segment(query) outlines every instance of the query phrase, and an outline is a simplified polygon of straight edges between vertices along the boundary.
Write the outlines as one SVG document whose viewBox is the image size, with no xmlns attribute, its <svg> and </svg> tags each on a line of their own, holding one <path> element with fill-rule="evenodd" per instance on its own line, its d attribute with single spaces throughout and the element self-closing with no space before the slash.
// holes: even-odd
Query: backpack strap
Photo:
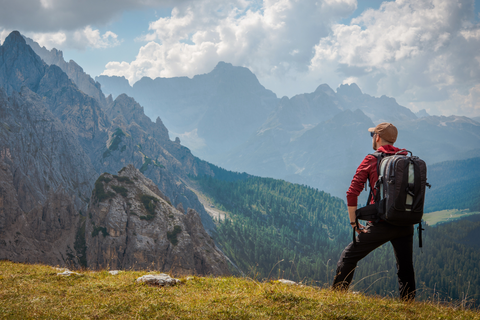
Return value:
<svg viewBox="0 0 480 320">
<path fill-rule="evenodd" d="M 426 230 L 422 228 L 422 222 L 419 222 L 417 230 L 418 229 L 419 242 L 419 246 L 421 249 L 423 245 L 422 236 L 422 230 Z"/>
<path fill-rule="evenodd" d="M 376 195 L 374 195 L 371 181 L 369 181 L 370 192 L 367 201 L 366 205 L 369 205 L 373 197 L 375 197 L 375 203 L 377 203 L 379 199 L 380 196 L 378 192 L 378 185 L 377 187 L 378 180 L 377 180 L 374 185 L 375 189 L 377 189 L 377 191 Z M 377 176 L 380 177 L 380 166 L 382 159 L 388 156 L 383 152 L 375 151 L 374 153 L 370 154 L 370 155 L 374 156 L 377 160 Z"/>
</svg>

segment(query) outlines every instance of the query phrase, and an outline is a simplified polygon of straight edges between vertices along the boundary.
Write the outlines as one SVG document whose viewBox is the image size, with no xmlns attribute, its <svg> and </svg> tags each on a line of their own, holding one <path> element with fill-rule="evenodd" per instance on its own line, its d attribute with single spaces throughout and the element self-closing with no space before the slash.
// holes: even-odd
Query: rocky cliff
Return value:
<svg viewBox="0 0 480 320">
<path fill-rule="evenodd" d="M 77 254 L 75 247 L 81 211 L 85 211 L 96 174 L 87 155 L 83 151 L 74 135 L 63 126 L 46 107 L 42 99 L 25 86 L 20 93 L 14 92 L 9 98 L 0 87 L 0 258 L 24 262 L 40 262 L 49 264 L 79 266 L 81 255 Z"/>
<path fill-rule="evenodd" d="M 86 250 L 88 267 L 94 269 L 102 268 L 123 269 L 152 269 L 162 271 L 170 271 L 176 274 L 223 275 L 229 274 L 226 260 L 223 254 L 219 252 L 210 236 L 205 232 L 198 214 L 195 210 L 191 209 L 185 214 L 172 206 L 168 198 L 163 195 L 155 184 L 132 165 L 128 165 L 116 175 L 106 174 L 101 175 L 95 184 L 95 188 L 92 195 L 86 221 Z"/>
<path fill-rule="evenodd" d="M 211 231 L 214 225 L 195 195 L 186 185 L 190 174 L 212 174 L 209 165 L 193 156 L 188 149 L 169 139 L 167 130 L 159 118 L 153 123 L 143 112 L 143 108 L 131 98 L 122 96 L 104 106 L 95 98 L 81 91 L 60 67 L 54 64 L 48 65 L 35 53 L 18 32 L 12 32 L 0 48 L 0 156 L 2 175 L 0 194 L 0 259 L 78 266 L 87 264 L 85 249 L 86 210 L 95 181 L 101 171 L 114 173 L 128 164 L 133 164 L 153 180 L 172 201 L 175 206 L 194 209 L 199 212 L 203 223 Z M 57 62 L 61 65 L 62 57 L 57 55 Z"/>
</svg>

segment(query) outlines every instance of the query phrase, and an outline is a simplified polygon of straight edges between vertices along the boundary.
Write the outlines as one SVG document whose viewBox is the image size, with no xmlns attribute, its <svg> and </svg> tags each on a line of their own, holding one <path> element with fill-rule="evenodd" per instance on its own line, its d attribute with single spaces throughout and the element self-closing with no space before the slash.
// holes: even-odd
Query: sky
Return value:
<svg viewBox="0 0 480 320">
<path fill-rule="evenodd" d="M 366 93 L 378 97 L 384 95 L 395 98 L 397 102 L 415 112 L 424 109 L 431 115 L 458 115 L 472 117 L 480 117 L 480 0 L 404 0 L 388 1 L 366 0 L 97 0 L 0 0 L 0 44 L 12 30 L 17 30 L 49 49 L 56 48 L 63 51 L 65 60 L 74 60 L 93 78 L 101 74 L 123 76 L 132 84 L 145 76 L 153 78 L 162 77 L 192 76 L 210 72 L 220 60 L 249 68 L 258 78 L 261 84 L 281 97 L 312 92 L 321 84 L 326 83 L 335 90 L 339 85 L 355 83 Z"/>
</svg>

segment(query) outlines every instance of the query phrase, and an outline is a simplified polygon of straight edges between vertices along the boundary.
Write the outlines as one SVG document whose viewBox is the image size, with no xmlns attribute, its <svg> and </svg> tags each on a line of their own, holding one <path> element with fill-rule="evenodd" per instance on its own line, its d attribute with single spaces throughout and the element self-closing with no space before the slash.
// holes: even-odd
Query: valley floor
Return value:
<svg viewBox="0 0 480 320">
<path fill-rule="evenodd" d="M 480 212 L 472 212 L 467 209 L 451 209 L 449 210 L 445 210 L 433 212 L 428 213 L 424 214 L 423 218 L 426 223 L 431 226 L 438 224 L 438 223 L 451 222 L 460 218 L 476 214 L 480 214 Z"/>
<path fill-rule="evenodd" d="M 157 287 L 135 283 L 136 279 L 150 272 L 128 271 L 113 275 L 106 271 L 94 272 L 86 270 L 78 271 L 78 275 L 65 276 L 57 275 L 63 271 L 49 266 L 14 263 L 7 261 L 0 261 L 0 318 L 5 319 L 55 319 L 59 318 L 122 319 L 138 318 L 147 319 L 287 319 L 480 319 L 480 312 L 463 309 L 461 304 L 445 306 L 440 301 L 407 303 L 391 298 L 379 298 L 351 292 L 344 294 L 310 286 L 286 285 L 275 281 L 261 282 L 248 278 L 229 277 L 225 278 L 201 277 L 179 278 L 183 282 L 173 287 Z"/>
</svg>

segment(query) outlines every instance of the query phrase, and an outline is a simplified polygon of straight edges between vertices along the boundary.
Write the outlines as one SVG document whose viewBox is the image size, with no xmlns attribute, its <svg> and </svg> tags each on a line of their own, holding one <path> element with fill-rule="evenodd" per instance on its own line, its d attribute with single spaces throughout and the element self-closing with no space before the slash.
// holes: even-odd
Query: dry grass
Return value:
<svg viewBox="0 0 480 320">
<path fill-rule="evenodd" d="M 20 264 L 0 260 L 0 318 L 5 319 L 45 318 L 52 319 L 60 318 L 119 319 L 139 318 L 144 319 L 289 319 L 480 319 L 479 312 L 432 303 L 417 302 L 405 303 L 395 299 L 366 296 L 361 294 L 332 292 L 328 289 L 322 289 L 306 286 L 290 286 L 273 282 L 259 282 L 243 278 L 227 277 L 228 278 L 195 277 L 191 280 L 182 279 L 184 284 L 173 287 L 153 287 L 142 284 L 136 284 L 135 280 L 148 272 L 128 271 L 114 276 L 105 271 L 98 272 L 84 271 L 80 272 L 81 276 L 56 276 L 61 271 L 49 266 Z"/>
</svg>

